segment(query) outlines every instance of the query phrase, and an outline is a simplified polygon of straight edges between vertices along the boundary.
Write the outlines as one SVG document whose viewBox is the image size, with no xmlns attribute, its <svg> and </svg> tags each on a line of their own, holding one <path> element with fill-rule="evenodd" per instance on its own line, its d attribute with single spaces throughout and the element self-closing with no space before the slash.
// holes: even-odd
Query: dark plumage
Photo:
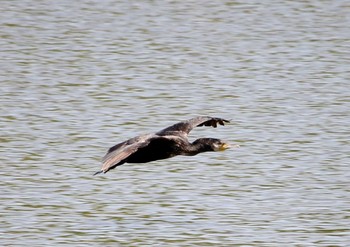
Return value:
<svg viewBox="0 0 350 247">
<path fill-rule="evenodd" d="M 110 148 L 102 160 L 102 169 L 94 174 L 105 173 L 112 169 L 125 163 L 144 163 L 172 157 L 178 155 L 188 155 L 192 156 L 202 152 L 213 151 L 222 151 L 230 147 L 228 144 L 218 139 L 212 138 L 201 138 L 196 140 L 192 143 L 189 142 L 187 136 L 193 128 L 203 126 L 211 126 L 215 128 L 219 125 L 224 125 L 224 123 L 229 123 L 229 121 L 221 118 L 205 117 L 196 117 L 189 120 L 177 123 L 154 134 L 147 134 L 139 136 L 118 144 Z"/>
</svg>

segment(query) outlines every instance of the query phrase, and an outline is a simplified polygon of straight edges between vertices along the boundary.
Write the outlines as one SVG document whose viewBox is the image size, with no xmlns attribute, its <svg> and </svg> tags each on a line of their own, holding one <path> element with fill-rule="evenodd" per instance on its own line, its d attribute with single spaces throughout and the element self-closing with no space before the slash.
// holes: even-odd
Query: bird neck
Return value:
<svg viewBox="0 0 350 247">
<path fill-rule="evenodd" d="M 197 140 L 187 146 L 186 150 L 185 155 L 192 156 L 196 155 L 203 152 L 211 151 L 209 147 L 206 143 L 201 142 Z"/>
</svg>

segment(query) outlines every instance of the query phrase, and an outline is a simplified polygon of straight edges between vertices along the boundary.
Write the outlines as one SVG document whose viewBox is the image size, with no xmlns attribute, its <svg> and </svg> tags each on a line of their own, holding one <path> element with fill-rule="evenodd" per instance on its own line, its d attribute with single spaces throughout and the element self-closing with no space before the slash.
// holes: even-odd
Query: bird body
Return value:
<svg viewBox="0 0 350 247">
<path fill-rule="evenodd" d="M 177 123 L 154 134 L 149 134 L 141 135 L 120 143 L 110 148 L 102 160 L 102 169 L 94 174 L 105 173 L 112 169 L 125 163 L 145 163 L 157 160 L 165 159 L 180 155 L 195 155 L 202 152 L 213 151 L 222 151 L 230 147 L 228 144 L 218 139 L 212 138 L 201 138 L 196 140 L 192 143 L 189 142 L 187 136 L 193 128 L 201 126 L 211 126 L 215 128 L 219 125 L 223 125 L 229 121 L 221 118 L 205 117 L 196 117 L 189 120 Z"/>
</svg>

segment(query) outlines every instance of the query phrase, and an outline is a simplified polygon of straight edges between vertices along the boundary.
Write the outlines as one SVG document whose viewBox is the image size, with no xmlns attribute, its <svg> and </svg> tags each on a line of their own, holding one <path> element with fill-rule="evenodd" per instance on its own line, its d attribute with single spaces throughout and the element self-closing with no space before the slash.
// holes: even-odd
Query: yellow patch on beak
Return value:
<svg viewBox="0 0 350 247">
<path fill-rule="evenodd" d="M 231 147 L 230 146 L 228 143 L 224 143 L 220 145 L 219 150 L 219 151 L 223 151 Z"/>
</svg>

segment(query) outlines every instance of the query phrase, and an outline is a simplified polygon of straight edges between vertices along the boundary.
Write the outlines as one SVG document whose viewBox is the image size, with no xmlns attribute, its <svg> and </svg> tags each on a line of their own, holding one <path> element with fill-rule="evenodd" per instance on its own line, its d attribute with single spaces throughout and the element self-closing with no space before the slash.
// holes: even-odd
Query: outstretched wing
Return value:
<svg viewBox="0 0 350 247">
<path fill-rule="evenodd" d="M 124 142 L 118 144 L 110 148 L 106 154 L 102 159 L 102 166 L 101 170 L 95 173 L 94 175 L 101 173 L 105 173 L 119 165 L 125 163 L 125 159 L 134 153 L 139 149 L 148 145 L 151 139 L 152 135 L 144 135 L 142 136 L 136 137 Z"/>
<path fill-rule="evenodd" d="M 219 125 L 224 125 L 225 123 L 229 123 L 229 121 L 221 118 L 210 117 L 206 116 L 199 116 L 201 117 L 196 117 L 189 120 L 177 123 L 162 130 L 158 132 L 157 131 L 157 135 L 164 135 L 171 134 L 175 132 L 180 132 L 185 135 L 188 135 L 191 130 L 196 127 L 205 126 L 211 126 L 215 128 Z"/>
</svg>

